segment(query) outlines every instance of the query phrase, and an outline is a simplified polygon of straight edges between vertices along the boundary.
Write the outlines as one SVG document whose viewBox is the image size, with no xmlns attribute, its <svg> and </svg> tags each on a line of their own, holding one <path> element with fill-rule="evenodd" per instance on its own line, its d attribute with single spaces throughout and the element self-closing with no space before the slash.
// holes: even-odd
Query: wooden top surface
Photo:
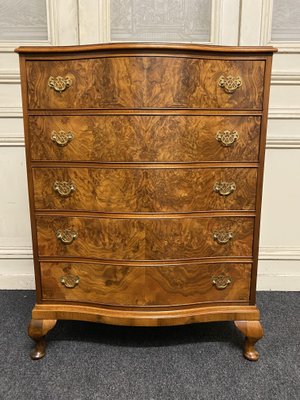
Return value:
<svg viewBox="0 0 300 400">
<path fill-rule="evenodd" d="M 246 47 L 242 46 L 226 46 L 194 44 L 172 43 L 140 43 L 110 43 L 86 45 L 66 46 L 20 46 L 14 51 L 21 54 L 26 53 L 78 53 L 98 51 L 119 51 L 130 50 L 128 51 L 136 50 L 147 51 L 151 50 L 156 51 L 158 50 L 163 51 L 184 51 L 216 53 L 272 53 L 277 52 L 277 49 L 271 46 L 250 46 Z"/>
</svg>

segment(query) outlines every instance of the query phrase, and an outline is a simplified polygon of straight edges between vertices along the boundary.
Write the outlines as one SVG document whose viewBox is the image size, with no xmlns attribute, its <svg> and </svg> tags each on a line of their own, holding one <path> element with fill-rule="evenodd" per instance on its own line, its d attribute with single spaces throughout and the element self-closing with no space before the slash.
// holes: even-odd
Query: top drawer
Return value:
<svg viewBox="0 0 300 400">
<path fill-rule="evenodd" d="M 262 109 L 263 85 L 265 61 L 261 60 L 234 60 L 206 59 L 171 57 L 131 57 L 125 56 L 88 59 L 68 60 L 27 61 L 28 101 L 29 109 L 128 109 L 146 108 L 193 109 L 232 109 L 257 110 Z"/>
</svg>

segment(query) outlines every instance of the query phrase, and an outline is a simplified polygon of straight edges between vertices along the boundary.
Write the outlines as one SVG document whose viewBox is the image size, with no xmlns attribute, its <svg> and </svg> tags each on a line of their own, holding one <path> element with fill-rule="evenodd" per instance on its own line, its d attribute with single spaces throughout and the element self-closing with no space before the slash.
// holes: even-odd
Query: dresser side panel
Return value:
<svg viewBox="0 0 300 400">
<path fill-rule="evenodd" d="M 35 217 L 34 198 L 33 185 L 33 181 L 31 163 L 31 156 L 30 149 L 31 145 L 30 140 L 28 112 L 28 86 L 26 70 L 27 70 L 26 61 L 27 63 L 25 55 L 20 55 L 19 61 L 20 65 L 21 83 L 21 92 L 22 100 L 23 116 L 25 147 L 26 158 L 27 180 L 28 185 L 29 205 L 31 228 L 32 239 L 33 253 L 34 269 L 35 273 L 36 297 L 37 303 L 42 303 L 42 296 L 41 277 L 39 264 L 38 257 L 38 250 L 37 233 Z"/>
</svg>

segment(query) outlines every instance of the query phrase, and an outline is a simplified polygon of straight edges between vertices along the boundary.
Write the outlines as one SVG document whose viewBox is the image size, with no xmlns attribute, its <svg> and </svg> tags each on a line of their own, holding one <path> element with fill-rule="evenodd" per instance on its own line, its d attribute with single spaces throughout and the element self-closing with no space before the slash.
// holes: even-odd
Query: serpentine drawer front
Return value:
<svg viewBox="0 0 300 400">
<path fill-rule="evenodd" d="M 56 61 L 27 61 L 28 101 L 30 109 L 85 109 L 160 108 L 173 108 L 262 109 L 263 82 L 265 66 L 265 62 L 261 60 L 254 61 L 189 58 L 179 56 L 172 58 L 166 56 L 154 57 L 125 56 L 121 57 L 103 57 L 88 59 Z"/>
<path fill-rule="evenodd" d="M 48 116 L 29 116 L 30 147 L 32 160 L 50 161 L 55 160 L 63 162 L 68 161 L 115 162 L 123 163 L 128 162 L 161 162 L 165 163 L 210 161 L 239 162 L 258 162 L 261 122 L 261 116 L 247 116 L 221 115 L 217 116 L 203 115 L 155 115 L 81 116 L 50 115 Z"/>
<path fill-rule="evenodd" d="M 69 256 L 91 258 L 100 258 L 122 260 L 126 259 L 133 260 L 196 259 L 204 257 L 252 257 L 252 244 L 254 224 L 254 217 L 240 217 L 188 218 L 159 218 L 134 218 L 126 219 L 112 217 L 108 218 L 58 217 L 38 216 L 36 221 L 39 253 L 40 257 L 47 256 L 61 257 Z M 69 238 L 69 232 L 73 232 L 74 239 Z M 58 232 L 62 232 L 58 239 Z M 62 236 L 68 238 L 63 241 Z"/>
<path fill-rule="evenodd" d="M 257 177 L 257 168 L 153 168 L 149 169 L 141 168 L 96 168 L 92 167 L 74 168 L 65 167 L 55 168 L 48 167 L 46 168 L 33 168 L 35 203 L 36 209 L 48 209 L 83 210 L 87 208 L 92 211 L 113 212 L 182 212 L 224 210 L 255 210 L 255 204 Z"/>
<path fill-rule="evenodd" d="M 247 303 L 249 296 L 251 268 L 251 264 L 218 264 L 186 265 L 152 266 L 143 267 L 137 266 L 85 264 L 81 263 L 57 263 L 41 262 L 41 269 L 44 300 L 53 301 L 79 301 L 93 304 L 139 306 L 174 306 L 200 303 L 210 301 L 218 302 L 227 301 L 235 301 Z"/>
<path fill-rule="evenodd" d="M 45 355 L 45 336 L 59 318 L 137 326 L 176 325 L 199 322 L 231 320 L 246 336 L 244 354 L 250 361 L 259 358 L 253 344 L 263 335 L 255 300 L 262 184 L 268 101 L 273 47 L 246 48 L 169 44 L 145 44 L 141 43 L 61 47 L 23 47 L 19 48 L 29 191 L 37 296 L 28 333 L 37 343 L 30 356 L 37 360 Z"/>
</svg>

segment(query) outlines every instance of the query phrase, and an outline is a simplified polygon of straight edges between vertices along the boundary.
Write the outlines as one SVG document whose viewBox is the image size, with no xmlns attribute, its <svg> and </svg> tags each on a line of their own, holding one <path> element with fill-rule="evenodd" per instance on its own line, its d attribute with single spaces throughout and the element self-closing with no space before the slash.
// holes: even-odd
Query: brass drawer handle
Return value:
<svg viewBox="0 0 300 400">
<path fill-rule="evenodd" d="M 61 241 L 64 244 L 68 245 L 72 243 L 77 237 L 78 236 L 77 232 L 76 232 L 71 229 L 68 229 L 64 230 L 58 230 L 56 231 L 56 235 L 57 239 Z"/>
<path fill-rule="evenodd" d="M 227 231 L 221 231 L 217 232 L 214 232 L 213 235 L 213 239 L 219 244 L 225 244 L 229 242 L 233 237 L 233 233 L 231 231 L 225 232 Z"/>
<path fill-rule="evenodd" d="M 60 282 L 67 288 L 73 288 L 78 285 L 78 284 L 80 281 L 80 277 L 78 276 L 71 275 L 61 276 Z"/>
<path fill-rule="evenodd" d="M 51 134 L 51 140 L 57 144 L 57 146 L 62 147 L 64 147 L 70 143 L 74 138 L 74 134 L 71 132 L 66 132 L 62 130 L 60 131 L 52 131 Z"/>
<path fill-rule="evenodd" d="M 212 277 L 212 283 L 218 290 L 222 290 L 226 288 L 232 282 L 230 277 L 228 276 L 222 275 L 218 275 L 220 276 L 216 276 Z"/>
<path fill-rule="evenodd" d="M 215 183 L 213 190 L 223 196 L 227 196 L 234 192 L 236 190 L 236 186 L 235 182 L 231 182 L 221 181 L 223 182 L 219 182 Z"/>
<path fill-rule="evenodd" d="M 235 130 L 231 131 L 227 130 L 223 131 L 218 131 L 216 135 L 216 140 L 220 142 L 224 147 L 228 147 L 231 146 L 238 140 L 239 136 L 237 131 Z"/>
<path fill-rule="evenodd" d="M 50 76 L 48 80 L 48 85 L 49 87 L 54 89 L 55 91 L 60 93 L 66 90 L 66 89 L 72 85 L 72 81 L 70 77 L 69 76 L 61 77 L 63 76 L 58 76 L 56 77 Z"/>
<path fill-rule="evenodd" d="M 242 86 L 242 81 L 240 76 L 234 77 L 230 75 L 226 77 L 222 75 L 219 79 L 218 83 L 221 88 L 223 88 L 226 93 L 231 94 L 237 90 L 238 88 Z"/>
<path fill-rule="evenodd" d="M 68 197 L 75 191 L 75 187 L 73 183 L 72 182 L 64 181 L 56 181 L 53 185 L 53 187 L 54 191 L 58 193 L 61 197 Z"/>
</svg>

